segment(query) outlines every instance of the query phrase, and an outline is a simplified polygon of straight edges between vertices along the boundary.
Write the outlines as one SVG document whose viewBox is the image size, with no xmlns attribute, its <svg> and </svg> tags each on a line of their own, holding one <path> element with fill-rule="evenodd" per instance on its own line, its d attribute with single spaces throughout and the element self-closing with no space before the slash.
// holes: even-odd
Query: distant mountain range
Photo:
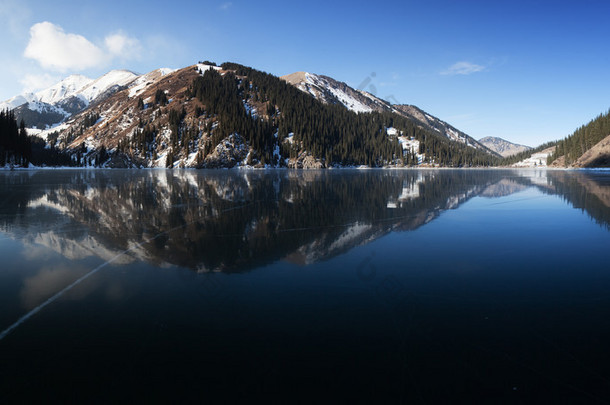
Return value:
<svg viewBox="0 0 610 405">
<path fill-rule="evenodd" d="M 451 125 L 412 105 L 395 105 L 329 77 L 301 72 L 278 78 L 245 66 L 229 63 L 219 66 L 209 63 L 201 63 L 178 70 L 160 69 L 141 75 L 125 70 L 114 70 L 97 79 L 76 75 L 70 76 L 48 89 L 14 97 L 0 104 L 0 109 L 13 109 L 18 119 L 24 119 L 31 133 L 40 136 L 51 146 L 70 154 L 75 165 L 114 167 L 225 167 L 241 166 L 264 167 L 397 166 L 407 165 L 460 166 L 488 166 L 496 163 L 500 155 Z"/>
<path fill-rule="evenodd" d="M 124 70 L 113 70 L 95 80 L 81 75 L 72 75 L 52 86 L 36 93 L 28 93 L 16 96 L 0 104 L 0 110 L 13 109 L 18 117 L 24 119 L 30 128 L 46 129 L 46 128 L 62 122 L 72 115 L 77 113 L 118 91 L 136 79 L 138 75 L 130 71 Z"/>
<path fill-rule="evenodd" d="M 523 145 L 516 144 L 498 137 L 486 137 L 479 140 L 480 143 L 484 145 L 488 148 L 499 154 L 504 157 L 508 157 L 528 150 L 533 149 L 531 147 Z"/>
</svg>

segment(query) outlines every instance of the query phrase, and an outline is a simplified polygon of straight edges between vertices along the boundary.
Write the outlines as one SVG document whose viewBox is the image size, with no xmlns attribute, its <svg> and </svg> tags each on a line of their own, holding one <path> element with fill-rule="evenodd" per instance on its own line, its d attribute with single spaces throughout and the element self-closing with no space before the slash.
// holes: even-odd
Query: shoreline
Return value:
<svg viewBox="0 0 610 405">
<path fill-rule="evenodd" d="M 250 167 L 214 168 L 163 168 L 159 167 L 125 168 L 93 167 L 74 167 L 64 166 L 52 167 L 48 166 L 38 167 L 32 166 L 30 167 L 0 167 L 0 172 L 20 172 L 43 171 L 65 171 L 69 170 L 82 171 L 111 171 L 115 170 L 120 171 L 137 171 L 141 170 L 160 171 L 219 171 L 223 170 L 242 171 L 264 171 L 268 170 L 297 171 L 323 171 L 360 170 L 364 171 L 369 170 L 394 170 L 398 171 L 407 170 L 423 170 L 427 171 L 450 170 L 501 170 L 560 171 L 610 171 L 610 168 L 605 167 L 593 168 L 585 168 L 569 167 L 565 168 L 555 167 L 518 167 L 504 166 L 482 167 L 432 167 L 428 166 L 416 167 L 355 167 L 305 168 L 269 167 L 260 168 Z"/>
</svg>

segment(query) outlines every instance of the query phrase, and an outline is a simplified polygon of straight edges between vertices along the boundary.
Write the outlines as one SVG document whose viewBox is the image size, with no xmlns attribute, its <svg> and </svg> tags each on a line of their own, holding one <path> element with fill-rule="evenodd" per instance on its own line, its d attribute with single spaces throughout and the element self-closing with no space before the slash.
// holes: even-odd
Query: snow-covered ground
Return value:
<svg viewBox="0 0 610 405">
<path fill-rule="evenodd" d="M 547 158 L 553 153 L 554 147 L 543 150 L 543 151 L 533 154 L 528 158 L 514 164 L 513 163 L 513 167 L 547 167 Z"/>
<path fill-rule="evenodd" d="M 208 70 L 213 69 L 217 71 L 221 70 L 223 68 L 219 67 L 205 64 L 198 63 L 197 66 L 198 69 L 202 75 Z"/>
<path fill-rule="evenodd" d="M 161 68 L 140 76 L 136 79 L 131 82 L 129 86 L 129 97 L 132 98 L 138 96 L 142 93 L 151 85 L 155 83 L 162 78 L 162 77 L 175 71 L 174 69 L 166 68 Z"/>
<path fill-rule="evenodd" d="M 403 155 L 410 153 L 416 154 L 418 160 L 418 164 L 421 164 L 425 158 L 425 155 L 419 153 L 420 143 L 418 140 L 404 136 L 395 128 L 391 127 L 386 129 L 387 136 L 397 136 L 398 141 L 401 146 L 403 151 Z"/>
<path fill-rule="evenodd" d="M 36 135 L 46 141 L 48 141 L 48 136 L 53 133 L 56 132 L 60 132 L 68 128 L 69 127 L 68 123 L 61 123 L 63 124 L 56 125 L 44 130 L 37 129 L 33 128 L 28 128 L 27 131 L 29 135 Z"/>
<path fill-rule="evenodd" d="M 365 105 L 358 100 L 352 97 L 348 94 L 338 89 L 330 87 L 329 89 L 334 96 L 344 105 L 349 109 L 357 113 L 364 113 L 373 112 L 372 108 Z"/>
</svg>

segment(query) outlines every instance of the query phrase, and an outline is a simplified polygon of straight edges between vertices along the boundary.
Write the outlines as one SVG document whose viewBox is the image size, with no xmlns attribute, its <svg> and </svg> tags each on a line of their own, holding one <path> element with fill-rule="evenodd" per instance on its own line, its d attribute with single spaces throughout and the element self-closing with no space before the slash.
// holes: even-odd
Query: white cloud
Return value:
<svg viewBox="0 0 610 405">
<path fill-rule="evenodd" d="M 59 77 L 55 76 L 46 73 L 44 74 L 26 74 L 23 78 L 19 80 L 23 87 L 23 92 L 26 93 L 34 92 L 40 89 L 49 87 L 61 80 Z"/>
<path fill-rule="evenodd" d="M 141 51 L 141 46 L 139 41 L 135 38 L 130 37 L 120 32 L 107 36 L 105 39 L 105 45 L 110 55 L 124 59 L 128 59 L 139 58 Z"/>
<path fill-rule="evenodd" d="M 480 65 L 465 61 L 461 61 L 454 64 L 447 69 L 441 72 L 442 75 L 469 75 L 475 73 L 480 72 L 485 70 L 485 66 Z"/>
<path fill-rule="evenodd" d="M 82 35 L 71 33 L 66 33 L 63 28 L 50 22 L 41 22 L 32 26 L 30 30 L 30 39 L 24 53 L 25 57 L 36 60 L 43 68 L 61 72 L 78 71 L 96 67 L 102 67 L 108 64 L 115 58 L 126 59 L 138 58 L 141 52 L 140 41 L 120 32 L 106 36 L 103 46 L 96 45 Z"/>
<path fill-rule="evenodd" d="M 77 34 L 65 33 L 62 28 L 49 22 L 42 22 L 32 26 L 30 30 L 30 40 L 24 52 L 24 56 L 35 60 L 39 62 L 43 68 L 55 70 L 63 72 L 70 70 L 82 70 L 104 64 L 106 61 L 106 55 L 101 49 L 82 36 Z"/>
</svg>

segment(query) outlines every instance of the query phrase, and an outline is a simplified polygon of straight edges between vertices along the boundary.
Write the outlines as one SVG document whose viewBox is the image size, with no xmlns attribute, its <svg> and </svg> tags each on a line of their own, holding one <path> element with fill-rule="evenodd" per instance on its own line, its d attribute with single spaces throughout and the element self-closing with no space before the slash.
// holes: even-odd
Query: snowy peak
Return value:
<svg viewBox="0 0 610 405">
<path fill-rule="evenodd" d="M 36 94 L 32 93 L 25 93 L 27 94 L 19 95 L 15 96 L 5 101 L 0 103 L 0 111 L 9 110 L 13 110 L 18 107 L 27 103 L 37 100 Z"/>
<path fill-rule="evenodd" d="M 92 82 L 94 80 L 81 75 L 71 75 L 58 83 L 48 88 L 38 92 L 35 95 L 37 101 L 49 104 L 56 104 L 71 97 L 76 95 L 79 91 Z"/>
<path fill-rule="evenodd" d="M 42 103 L 57 106 L 75 97 L 80 99 L 87 105 L 108 90 L 118 86 L 127 86 L 140 76 L 128 70 L 114 70 L 107 73 L 95 80 L 82 75 L 71 75 L 50 87 L 35 93 L 29 93 L 16 96 L 0 104 L 1 108 L 8 108 L 13 109 L 27 103 Z"/>
<path fill-rule="evenodd" d="M 106 91 L 115 86 L 124 86 L 130 83 L 138 77 L 135 73 L 125 70 L 113 70 L 94 80 L 81 75 L 72 75 L 52 86 L 35 94 L 37 101 L 53 105 L 61 103 L 73 97 L 78 97 L 87 104 L 91 102 Z"/>
<path fill-rule="evenodd" d="M 121 87 L 126 86 L 138 78 L 140 76 L 133 72 L 126 70 L 113 70 L 88 84 L 81 89 L 77 94 L 79 96 L 84 100 L 89 103 L 93 101 L 102 94 L 114 87 Z"/>
<path fill-rule="evenodd" d="M 86 108 L 92 103 L 105 98 L 135 81 L 140 76 L 128 70 L 113 70 L 94 80 L 82 75 L 71 75 L 52 86 L 36 93 L 29 93 L 16 96 L 0 104 L 0 110 L 8 109 L 15 110 L 18 119 L 24 118 L 28 126 L 43 129 L 48 126 L 53 126 L 62 122 L 70 116 L 79 112 Z"/>
</svg>

